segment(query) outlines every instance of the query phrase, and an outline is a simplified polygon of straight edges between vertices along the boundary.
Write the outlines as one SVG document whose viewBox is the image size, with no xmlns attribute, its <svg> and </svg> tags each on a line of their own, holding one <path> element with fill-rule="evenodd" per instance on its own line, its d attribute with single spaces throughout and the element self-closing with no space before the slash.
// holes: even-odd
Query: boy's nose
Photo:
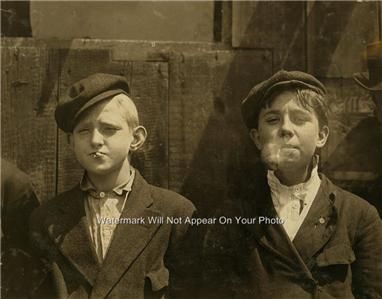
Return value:
<svg viewBox="0 0 382 299">
<path fill-rule="evenodd" d="M 91 143 L 93 146 L 97 146 L 102 145 L 104 141 L 103 139 L 103 135 L 96 129 L 94 129 L 91 136 Z"/>
<path fill-rule="evenodd" d="M 290 136 L 294 135 L 293 134 L 292 126 L 294 125 L 292 123 L 288 116 L 286 116 L 282 118 L 280 129 L 280 133 L 281 137 Z"/>
</svg>

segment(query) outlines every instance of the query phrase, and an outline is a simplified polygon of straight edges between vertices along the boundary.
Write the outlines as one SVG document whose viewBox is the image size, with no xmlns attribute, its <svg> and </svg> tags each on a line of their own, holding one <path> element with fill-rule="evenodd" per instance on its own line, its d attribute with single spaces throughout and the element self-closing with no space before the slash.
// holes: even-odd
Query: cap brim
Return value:
<svg viewBox="0 0 382 299">
<path fill-rule="evenodd" d="M 353 75 L 353 79 L 357 82 L 356 83 L 365 89 L 371 91 L 382 91 L 382 81 L 381 81 L 376 84 L 371 84 L 368 78 L 368 74 L 367 72 L 364 72 L 360 73 L 356 73 Z"/>
</svg>

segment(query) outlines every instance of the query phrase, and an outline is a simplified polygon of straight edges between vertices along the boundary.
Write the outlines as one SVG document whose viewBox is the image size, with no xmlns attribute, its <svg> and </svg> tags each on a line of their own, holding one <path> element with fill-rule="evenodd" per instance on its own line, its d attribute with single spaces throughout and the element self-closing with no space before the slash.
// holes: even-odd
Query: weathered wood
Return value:
<svg viewBox="0 0 382 299">
<path fill-rule="evenodd" d="M 222 11 L 221 38 L 221 42 L 227 45 L 232 46 L 232 2 L 230 1 L 222 1 Z"/>
<path fill-rule="evenodd" d="M 313 2 L 308 2 L 308 17 L 307 21 L 308 43 L 307 60 L 308 58 L 308 70 L 316 76 L 329 78 L 333 77 L 350 78 L 354 73 L 365 69 L 365 63 L 362 55 L 365 51 L 366 44 L 379 39 L 379 35 L 378 8 L 379 2 L 361 2 L 351 1 L 345 2 L 323 1 L 315 1 Z"/>
<path fill-rule="evenodd" d="M 137 106 L 141 124 L 144 125 L 148 132 L 148 137 L 142 149 L 139 150 L 140 161 L 138 161 L 141 165 L 144 176 L 150 183 L 167 188 L 168 186 L 168 123 L 169 119 L 168 110 L 168 64 L 164 62 L 132 62 L 131 81 L 132 96 Z"/>
<path fill-rule="evenodd" d="M 67 39 L 87 37 L 89 38 L 137 40 L 161 40 L 184 41 L 212 41 L 213 37 L 212 26 L 214 1 L 95 1 L 91 3 L 87 1 L 34 1 L 30 3 L 31 9 L 31 21 L 34 37 L 39 38 L 56 38 Z"/>
<path fill-rule="evenodd" d="M 374 105 L 368 92 L 360 87 L 351 79 L 321 79 L 327 89 L 327 99 L 330 110 L 330 136 L 327 144 L 322 151 L 322 162 L 326 162 L 327 160 L 346 135 L 360 120 L 373 114 Z"/>
<path fill-rule="evenodd" d="M 305 34 L 305 3 L 289 1 L 288 2 L 270 1 L 233 1 L 232 30 L 232 46 L 242 48 L 252 48 L 273 49 L 273 70 L 277 70 L 281 68 L 288 69 L 298 69 L 303 70 L 306 68 L 305 57 L 305 45 L 306 41 Z"/>
<path fill-rule="evenodd" d="M 27 38 L 2 38 L 1 43 L 4 46 L 14 46 L 16 43 L 18 47 L 34 47 L 54 49 L 65 49 L 69 48 L 78 50 L 82 49 L 87 50 L 108 50 L 112 51 L 111 58 L 113 60 L 128 60 L 135 61 L 139 60 L 150 61 L 167 59 L 169 53 L 173 52 L 194 51 L 211 50 L 216 48 L 215 43 L 201 42 L 182 42 L 160 41 L 134 40 L 89 39 L 71 39 L 73 40 L 57 39 L 39 40 Z"/>
<path fill-rule="evenodd" d="M 189 52 L 174 56 L 170 61 L 170 119 L 169 136 L 170 188 L 180 191 L 194 202 L 199 209 L 202 215 L 211 215 L 226 193 L 226 189 L 229 165 L 234 162 L 229 160 L 239 149 L 249 144 L 247 136 L 247 132 L 242 123 L 239 110 L 241 101 L 253 85 L 271 74 L 272 65 L 270 51 L 252 51 L 205 51 L 198 53 Z"/>
<path fill-rule="evenodd" d="M 56 167 L 56 130 L 53 113 L 57 98 L 57 85 L 55 84 L 58 74 L 57 53 L 55 51 L 37 47 L 19 47 L 15 44 L 2 47 L 1 114 L 1 143 L 2 157 L 14 162 L 18 167 L 29 174 L 35 187 L 41 202 L 55 195 Z"/>
</svg>

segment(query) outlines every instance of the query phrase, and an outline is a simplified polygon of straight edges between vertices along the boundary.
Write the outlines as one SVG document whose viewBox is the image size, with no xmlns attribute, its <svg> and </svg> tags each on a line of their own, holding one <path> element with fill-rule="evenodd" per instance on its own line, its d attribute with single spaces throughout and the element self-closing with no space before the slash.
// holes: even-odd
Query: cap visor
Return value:
<svg viewBox="0 0 382 299">
<path fill-rule="evenodd" d="M 356 82 L 358 84 L 365 89 L 371 91 L 382 91 L 382 81 L 375 84 L 374 85 L 370 84 L 370 82 L 368 78 L 368 74 L 365 72 L 361 73 L 355 73 L 353 76 L 353 78 Z"/>
</svg>

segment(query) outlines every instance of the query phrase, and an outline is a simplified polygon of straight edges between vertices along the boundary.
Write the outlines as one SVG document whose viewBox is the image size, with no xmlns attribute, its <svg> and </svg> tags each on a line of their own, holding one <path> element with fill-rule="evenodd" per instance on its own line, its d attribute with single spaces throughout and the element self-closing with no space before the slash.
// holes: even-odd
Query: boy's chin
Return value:
<svg viewBox="0 0 382 299">
<path fill-rule="evenodd" d="M 286 160 L 278 162 L 279 163 L 273 162 L 269 162 L 265 163 L 267 168 L 274 171 L 289 172 L 295 170 L 301 166 L 301 162 L 298 160 L 292 160 L 288 159 L 290 160 Z"/>
<path fill-rule="evenodd" d="M 87 173 L 96 175 L 100 176 L 101 175 L 108 175 L 111 171 L 112 173 L 113 169 L 111 165 L 104 163 L 105 164 L 93 165 L 85 165 L 88 167 L 84 167 L 87 172 Z"/>
<path fill-rule="evenodd" d="M 111 171 L 110 169 L 106 168 L 89 168 L 91 169 L 86 169 L 86 170 L 89 175 L 100 176 L 104 176 L 108 175 Z"/>
</svg>

